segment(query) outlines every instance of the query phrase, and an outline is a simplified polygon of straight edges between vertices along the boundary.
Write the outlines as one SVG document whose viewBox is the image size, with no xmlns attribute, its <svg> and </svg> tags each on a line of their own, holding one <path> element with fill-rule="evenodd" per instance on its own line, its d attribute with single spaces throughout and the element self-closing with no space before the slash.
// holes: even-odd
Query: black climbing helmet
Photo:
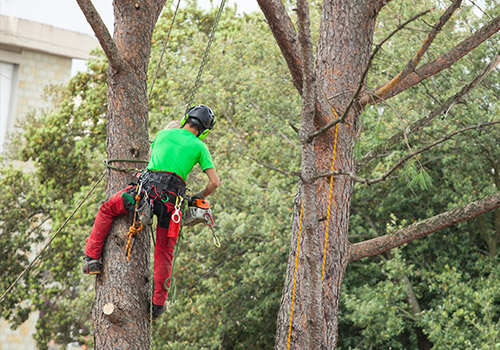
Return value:
<svg viewBox="0 0 500 350">
<path fill-rule="evenodd" d="M 205 105 L 199 105 L 192 107 L 187 110 L 186 114 L 181 121 L 181 127 L 183 127 L 187 121 L 191 118 L 197 120 L 201 124 L 201 128 L 199 129 L 199 133 L 198 137 L 201 141 L 206 137 L 215 124 L 215 119 L 213 111 L 209 107 Z"/>
</svg>

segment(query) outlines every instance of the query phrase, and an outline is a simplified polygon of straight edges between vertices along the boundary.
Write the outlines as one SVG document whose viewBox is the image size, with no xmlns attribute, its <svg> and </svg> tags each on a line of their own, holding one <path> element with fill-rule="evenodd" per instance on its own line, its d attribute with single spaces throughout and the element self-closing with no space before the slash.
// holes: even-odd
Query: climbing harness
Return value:
<svg viewBox="0 0 500 350">
<path fill-rule="evenodd" d="M 183 180 L 175 174 L 168 172 L 157 172 L 149 170 L 144 170 L 138 177 L 138 183 L 133 195 L 130 190 L 122 194 L 122 197 L 126 199 L 131 206 L 129 210 L 133 209 L 133 224 L 129 227 L 128 240 L 126 246 L 126 252 L 127 262 L 129 262 L 130 254 L 133 249 L 135 241 L 135 237 L 145 226 L 150 224 L 153 213 L 153 200 L 158 199 L 166 206 L 168 202 L 172 203 L 173 198 L 175 197 L 174 211 L 171 216 L 173 223 L 178 224 L 181 222 L 182 213 L 181 208 L 183 201 L 182 195 L 185 190 L 185 184 Z"/>
<path fill-rule="evenodd" d="M 299 258 L 300 248 L 300 243 L 302 223 L 303 209 L 303 205 L 301 204 L 299 223 L 299 227 L 296 250 L 296 256 L 294 272 L 292 292 L 292 295 L 288 336 L 287 350 L 290 350 L 290 345 L 292 330 L 293 313 L 295 296 L 296 285 L 296 281 Z M 328 239 L 330 214 L 332 194 L 333 184 L 333 176 L 330 177 L 330 188 L 326 224 L 325 240 L 323 256 L 322 273 L 322 284 L 324 280 L 326 260 L 326 254 Z M 339 124 L 335 125 L 334 146 L 332 158 L 332 162 L 331 171 L 334 171 L 335 164 L 335 160 L 337 144 L 338 125 Z M 331 108 L 337 120 L 338 118 L 337 113 L 333 107 Z"/>
</svg>

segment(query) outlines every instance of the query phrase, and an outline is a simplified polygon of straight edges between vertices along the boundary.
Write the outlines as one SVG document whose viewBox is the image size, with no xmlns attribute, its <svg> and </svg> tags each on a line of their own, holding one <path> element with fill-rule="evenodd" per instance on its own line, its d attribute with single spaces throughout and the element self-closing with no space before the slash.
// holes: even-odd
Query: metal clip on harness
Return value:
<svg viewBox="0 0 500 350">
<path fill-rule="evenodd" d="M 174 209 L 174 213 L 172 215 L 172 221 L 177 224 L 178 223 L 180 223 L 182 217 L 181 214 L 181 206 L 183 201 L 183 197 L 179 196 L 177 196 L 175 205 Z"/>
</svg>

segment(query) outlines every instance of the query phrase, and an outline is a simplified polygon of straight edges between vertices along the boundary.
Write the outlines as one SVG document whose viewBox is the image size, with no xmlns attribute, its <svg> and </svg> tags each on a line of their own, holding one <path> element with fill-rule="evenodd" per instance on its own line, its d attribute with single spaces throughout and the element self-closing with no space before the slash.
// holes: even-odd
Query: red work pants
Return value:
<svg viewBox="0 0 500 350">
<path fill-rule="evenodd" d="M 157 305 L 164 305 L 168 293 L 164 286 L 165 282 L 171 275 L 173 252 L 177 239 L 177 234 L 169 233 L 168 227 L 162 227 L 158 226 L 156 232 L 156 243 L 154 253 L 154 269 L 153 278 L 155 283 L 155 287 L 153 297 L 153 303 Z M 85 250 L 85 254 L 95 259 L 99 259 L 104 245 L 112 225 L 114 217 L 128 213 L 124 206 L 122 194 L 132 188 L 132 185 L 115 194 L 107 201 L 102 204 L 98 212 L 90 235 L 86 241 Z M 164 203 L 155 199 L 155 205 L 168 205 L 167 216 L 171 216 L 174 206 L 170 203 Z M 162 222 L 168 222 L 171 220 L 162 220 Z"/>
</svg>

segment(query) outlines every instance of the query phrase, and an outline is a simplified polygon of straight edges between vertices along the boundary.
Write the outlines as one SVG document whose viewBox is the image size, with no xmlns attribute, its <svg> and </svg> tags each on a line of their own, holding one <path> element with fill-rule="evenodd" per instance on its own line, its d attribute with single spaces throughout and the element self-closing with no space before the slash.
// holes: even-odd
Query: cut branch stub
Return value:
<svg viewBox="0 0 500 350">
<path fill-rule="evenodd" d="M 123 318 L 123 313 L 121 309 L 116 305 L 111 302 L 107 302 L 103 307 L 103 313 L 106 317 L 111 323 L 120 323 L 120 322 Z"/>
</svg>

